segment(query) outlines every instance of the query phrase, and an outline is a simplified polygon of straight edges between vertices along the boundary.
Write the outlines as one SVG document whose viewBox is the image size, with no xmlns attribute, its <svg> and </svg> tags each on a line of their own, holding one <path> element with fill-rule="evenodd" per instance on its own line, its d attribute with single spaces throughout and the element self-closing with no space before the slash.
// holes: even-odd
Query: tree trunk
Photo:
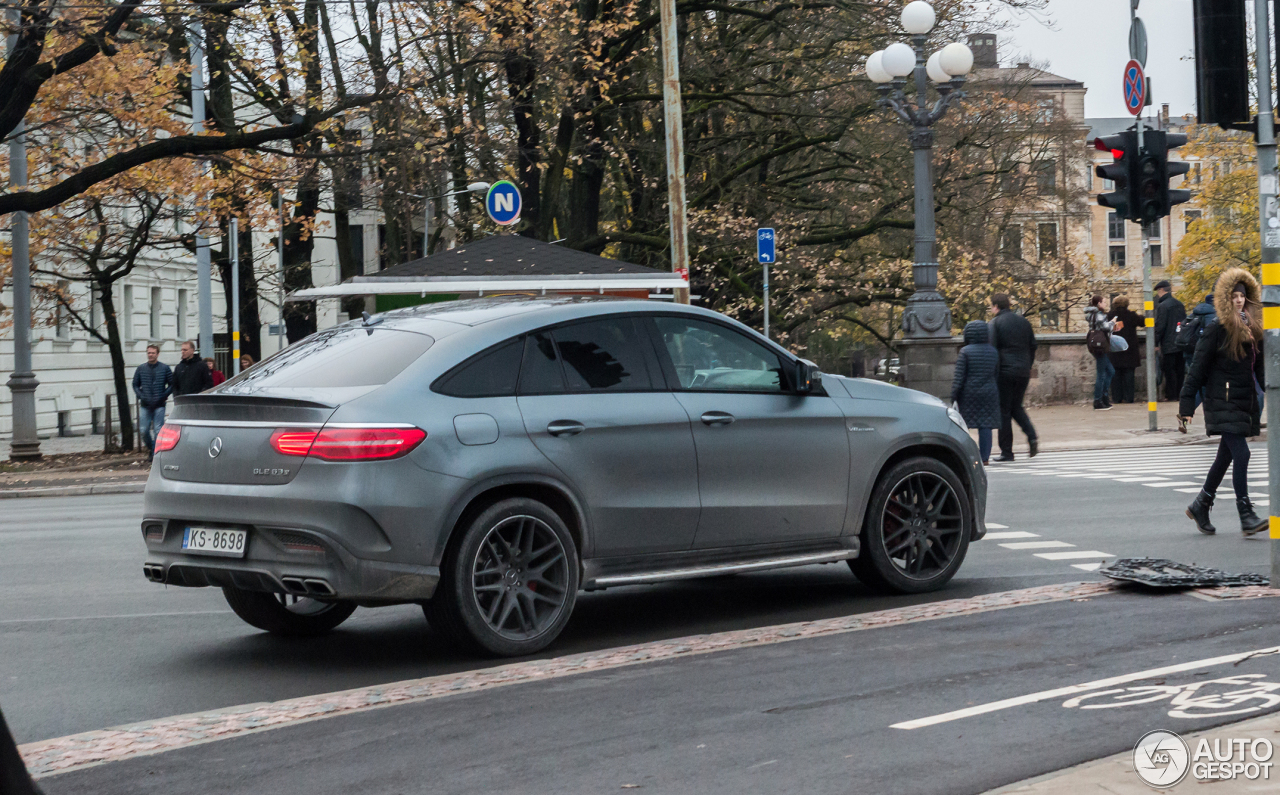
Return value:
<svg viewBox="0 0 1280 795">
<path fill-rule="evenodd" d="M 98 292 L 102 307 L 114 382 L 120 431 L 120 449 L 127 452 L 134 450 L 134 424 L 129 398 L 129 384 L 126 376 L 123 347 L 112 292 L 113 281 L 96 281 L 94 287 Z"/>
</svg>

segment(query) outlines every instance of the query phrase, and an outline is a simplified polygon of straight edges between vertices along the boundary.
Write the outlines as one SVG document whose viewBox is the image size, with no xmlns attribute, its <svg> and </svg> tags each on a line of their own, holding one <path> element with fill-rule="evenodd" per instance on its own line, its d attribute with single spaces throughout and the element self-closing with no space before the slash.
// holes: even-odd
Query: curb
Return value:
<svg viewBox="0 0 1280 795">
<path fill-rule="evenodd" d="M 12 489 L 0 489 L 0 499 L 8 499 L 42 497 L 80 496 L 106 494 L 122 494 L 143 493 L 146 484 L 146 480 L 126 482 L 47 487 Z"/>
</svg>

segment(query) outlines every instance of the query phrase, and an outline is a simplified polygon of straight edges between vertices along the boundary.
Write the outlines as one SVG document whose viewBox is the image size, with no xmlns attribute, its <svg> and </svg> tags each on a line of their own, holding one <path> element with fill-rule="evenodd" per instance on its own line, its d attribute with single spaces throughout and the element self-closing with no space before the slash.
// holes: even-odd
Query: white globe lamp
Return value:
<svg viewBox="0 0 1280 795">
<path fill-rule="evenodd" d="M 928 59 L 926 63 L 926 71 L 929 78 L 935 83 L 947 83 L 952 79 L 950 75 L 942 69 L 940 64 L 941 52 L 934 52 Z"/>
<path fill-rule="evenodd" d="M 939 65 L 944 72 L 954 77 L 961 77 L 968 74 L 971 70 L 974 62 L 973 54 L 969 47 L 962 43 L 950 43 L 939 51 Z"/>
<path fill-rule="evenodd" d="M 867 58 L 865 70 L 867 76 L 873 83 L 882 84 L 891 82 L 893 78 L 884 68 L 882 64 L 882 59 L 883 51 L 877 51 Z"/>
<path fill-rule="evenodd" d="M 936 20 L 935 12 L 931 5 L 923 0 L 914 0 L 905 6 L 901 14 L 901 23 L 907 32 L 914 35 L 923 35 L 928 33 L 934 25 Z"/>
<path fill-rule="evenodd" d="M 894 77 L 905 77 L 911 74 L 916 64 L 916 53 L 909 45 L 899 42 L 891 45 L 882 51 L 881 64 L 885 71 Z"/>
</svg>

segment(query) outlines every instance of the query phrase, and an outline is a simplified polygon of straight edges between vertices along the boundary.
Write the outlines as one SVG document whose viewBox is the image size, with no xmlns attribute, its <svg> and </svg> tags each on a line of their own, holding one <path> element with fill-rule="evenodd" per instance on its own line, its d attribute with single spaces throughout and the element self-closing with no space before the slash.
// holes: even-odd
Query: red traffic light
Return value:
<svg viewBox="0 0 1280 795">
<path fill-rule="evenodd" d="M 1123 158 L 1125 150 L 1113 148 L 1104 142 L 1103 137 L 1095 138 L 1093 143 L 1095 148 L 1100 151 L 1109 151 L 1112 155 L 1114 159 L 1119 160 Z"/>
</svg>

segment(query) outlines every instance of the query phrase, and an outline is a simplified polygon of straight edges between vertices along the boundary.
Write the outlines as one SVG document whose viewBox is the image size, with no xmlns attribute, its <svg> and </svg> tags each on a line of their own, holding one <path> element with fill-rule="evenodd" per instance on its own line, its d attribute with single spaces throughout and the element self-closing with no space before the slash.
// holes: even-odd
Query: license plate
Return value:
<svg viewBox="0 0 1280 795">
<path fill-rule="evenodd" d="M 203 527 L 185 527 L 182 545 L 184 551 L 198 554 L 233 557 L 244 557 L 247 549 L 247 531 L 243 530 Z"/>
</svg>

